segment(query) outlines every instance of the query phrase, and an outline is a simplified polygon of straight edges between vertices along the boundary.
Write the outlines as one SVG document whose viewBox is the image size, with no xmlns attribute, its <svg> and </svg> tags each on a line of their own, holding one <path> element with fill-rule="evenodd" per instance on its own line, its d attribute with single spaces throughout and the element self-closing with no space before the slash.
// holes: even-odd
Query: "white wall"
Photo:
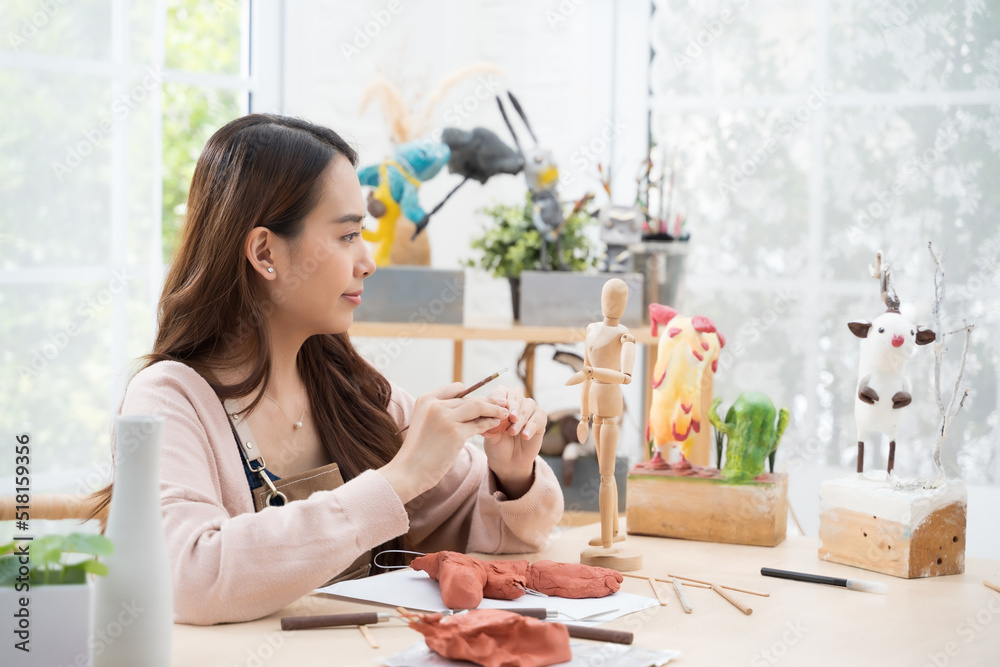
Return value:
<svg viewBox="0 0 1000 667">
<path fill-rule="evenodd" d="M 289 2 L 286 20 L 285 112 L 328 125 L 357 145 L 363 164 L 378 162 L 391 150 L 387 121 L 379 108 L 359 114 L 359 104 L 364 88 L 378 73 L 397 83 L 408 100 L 427 95 L 444 77 L 470 64 L 487 63 L 501 68 L 503 75 L 486 74 L 466 80 L 445 97 L 433 114 L 432 131 L 455 125 L 465 128 L 486 126 L 511 143 L 492 94 L 516 93 L 540 141 L 550 145 L 562 173 L 561 198 L 574 199 L 589 191 L 603 195 L 597 174 L 598 161 L 607 168 L 616 143 L 614 164 L 628 187 L 640 158 L 645 154 L 647 111 L 646 82 L 648 2 L 625 3 L 617 19 L 613 0 L 443 2 L 334 2 L 327 0 Z M 435 215 L 429 229 L 434 267 L 455 268 L 470 255 L 469 240 L 488 220 L 476 211 L 494 202 L 517 203 L 525 194 L 524 178 L 520 176 L 499 176 L 484 186 L 469 182 Z M 417 395 L 451 380 L 451 342 L 417 340 L 383 371 Z M 472 341 L 465 346 L 464 382 L 471 383 L 505 366 L 512 368 L 506 382 L 516 384 L 515 365 L 523 344 Z M 466 318 L 510 318 L 509 285 L 479 272 L 467 272 Z M 576 406 L 579 390 L 562 386 L 569 369 L 552 361 L 544 347 L 537 353 L 536 397 L 548 411 Z M 423 207 L 430 210 L 460 179 L 445 172 L 420 188 Z M 358 347 L 372 356 L 385 349 L 387 341 L 361 340 Z M 638 448 L 638 423 L 622 446 Z M 638 415 L 640 397 L 635 389 L 628 408 Z M 615 50 L 616 25 L 628 35 Z M 522 142 L 530 141 L 517 120 L 512 119 Z M 425 112 L 422 100 L 412 107 L 414 117 Z M 620 195 L 630 200 L 635 192 L 625 186 Z"/>
</svg>

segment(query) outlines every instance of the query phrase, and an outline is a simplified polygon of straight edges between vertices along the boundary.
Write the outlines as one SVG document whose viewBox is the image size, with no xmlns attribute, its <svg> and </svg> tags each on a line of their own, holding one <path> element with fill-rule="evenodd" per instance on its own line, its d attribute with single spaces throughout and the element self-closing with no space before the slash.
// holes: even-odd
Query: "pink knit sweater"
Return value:
<svg viewBox="0 0 1000 667">
<path fill-rule="evenodd" d="M 384 477 L 371 469 L 335 490 L 314 493 L 309 499 L 255 512 L 240 456 L 223 406 L 207 382 L 190 367 L 176 362 L 159 362 L 137 374 L 129 384 L 122 413 L 164 415 L 161 472 L 161 503 L 172 574 L 176 622 L 198 624 L 247 621 L 271 614 L 313 590 L 349 566 L 361 553 L 406 532 L 417 551 L 445 550 L 515 553 L 539 551 L 563 511 L 563 498 L 553 472 L 540 458 L 536 460 L 534 484 L 523 497 L 509 501 L 499 490 L 482 451 L 467 444 L 451 469 L 437 486 L 405 505 Z M 408 423 L 415 400 L 394 384 L 390 413 L 401 426 Z"/>
</svg>

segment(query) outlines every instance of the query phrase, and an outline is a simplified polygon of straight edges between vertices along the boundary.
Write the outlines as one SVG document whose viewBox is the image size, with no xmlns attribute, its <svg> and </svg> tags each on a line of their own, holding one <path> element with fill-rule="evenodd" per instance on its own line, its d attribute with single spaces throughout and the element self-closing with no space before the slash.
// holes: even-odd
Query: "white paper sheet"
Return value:
<svg viewBox="0 0 1000 667">
<path fill-rule="evenodd" d="M 423 572 L 410 569 L 401 569 L 384 574 L 337 583 L 324 588 L 317 589 L 316 592 L 348 598 L 431 612 L 440 612 L 448 609 L 441 598 L 439 584 Z M 589 618 L 586 622 L 603 623 L 637 611 L 657 606 L 659 602 L 652 598 L 620 592 L 601 598 L 570 599 L 552 596 L 544 597 L 527 594 L 515 600 L 497 600 L 484 598 L 479 608 L 544 608 L 561 612 L 556 621 L 569 622 L 600 613 L 596 618 Z"/>
</svg>

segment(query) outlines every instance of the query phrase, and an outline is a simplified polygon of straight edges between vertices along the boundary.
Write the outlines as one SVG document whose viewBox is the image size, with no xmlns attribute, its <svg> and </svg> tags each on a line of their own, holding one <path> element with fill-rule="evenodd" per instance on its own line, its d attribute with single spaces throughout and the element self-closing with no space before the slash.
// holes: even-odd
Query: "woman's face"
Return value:
<svg viewBox="0 0 1000 667">
<path fill-rule="evenodd" d="M 358 177 L 351 163 L 343 156 L 336 156 L 321 177 L 322 183 L 320 197 L 316 206 L 305 218 L 302 232 L 293 242 L 278 241 L 275 248 L 275 275 L 269 283 L 271 300 L 276 304 L 271 324 L 279 322 L 295 335 L 307 337 L 315 334 L 345 332 L 353 322 L 353 311 L 360 304 L 364 278 L 371 274 L 376 268 L 371 254 L 361 236 L 365 205 Z"/>
</svg>

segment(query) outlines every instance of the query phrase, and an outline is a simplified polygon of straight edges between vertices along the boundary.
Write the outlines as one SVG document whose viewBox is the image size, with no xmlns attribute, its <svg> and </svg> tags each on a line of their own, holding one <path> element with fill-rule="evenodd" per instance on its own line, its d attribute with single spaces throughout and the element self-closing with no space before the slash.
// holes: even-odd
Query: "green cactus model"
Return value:
<svg viewBox="0 0 1000 667">
<path fill-rule="evenodd" d="M 721 476 L 728 481 L 740 482 L 751 480 L 763 472 L 765 459 L 769 460 L 771 473 L 773 472 L 774 456 L 781 437 L 789 421 L 789 412 L 785 407 L 778 411 L 768 396 L 760 392 L 745 392 L 739 396 L 727 412 L 725 421 L 720 420 L 717 410 L 722 401 L 719 397 L 714 399 L 709 412 L 709 419 L 717 431 L 717 452 L 721 461 L 721 434 L 727 437 L 726 457 Z"/>
</svg>

